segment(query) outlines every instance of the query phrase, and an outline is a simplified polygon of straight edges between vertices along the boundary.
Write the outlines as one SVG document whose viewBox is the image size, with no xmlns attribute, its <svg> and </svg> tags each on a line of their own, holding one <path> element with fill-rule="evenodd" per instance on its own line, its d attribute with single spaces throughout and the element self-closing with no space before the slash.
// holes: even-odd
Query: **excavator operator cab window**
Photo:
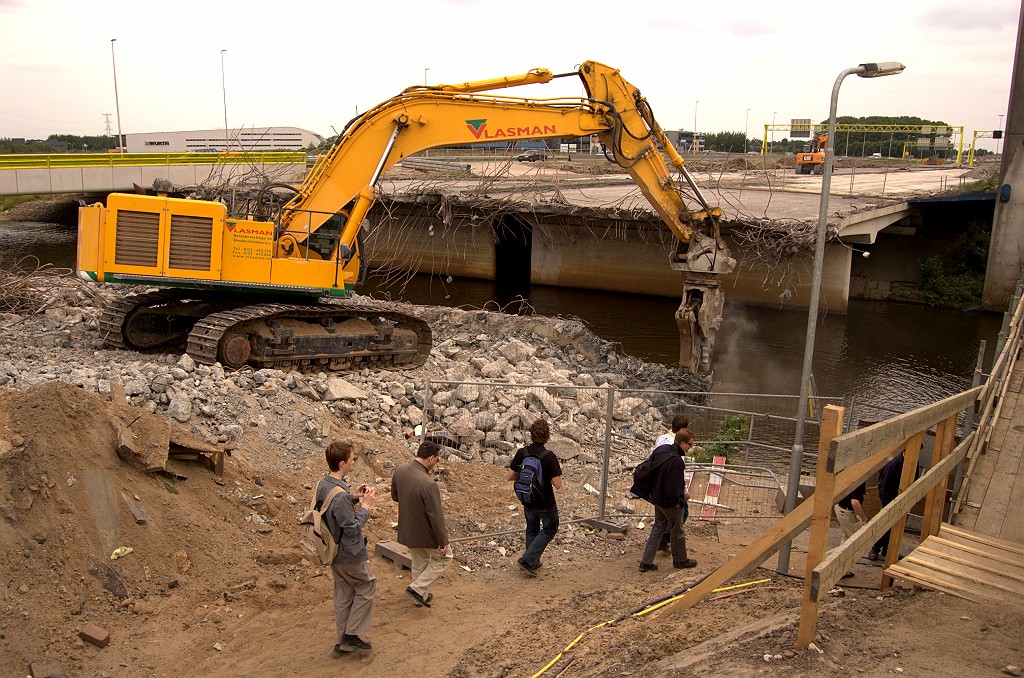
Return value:
<svg viewBox="0 0 1024 678">
<path fill-rule="evenodd" d="M 338 241 L 343 225 L 343 221 L 340 215 L 335 214 L 315 232 L 310 235 L 308 244 L 311 251 L 319 255 L 323 259 L 329 259 Z"/>
</svg>

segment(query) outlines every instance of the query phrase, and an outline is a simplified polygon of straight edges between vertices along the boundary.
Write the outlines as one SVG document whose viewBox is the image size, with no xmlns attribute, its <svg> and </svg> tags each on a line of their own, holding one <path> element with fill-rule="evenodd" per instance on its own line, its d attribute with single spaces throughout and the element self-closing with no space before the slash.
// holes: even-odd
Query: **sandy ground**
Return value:
<svg viewBox="0 0 1024 678">
<path fill-rule="evenodd" d="M 520 533 L 455 544 L 457 559 L 435 586 L 433 608 L 416 608 L 404 592 L 410 574 L 386 559 L 370 558 L 378 583 L 371 650 L 334 659 L 330 575 L 301 559 L 295 522 L 323 468 L 317 457 L 296 473 L 275 462 L 276 449 L 248 434 L 228 458 L 223 479 L 197 465 L 179 465 L 180 477 L 144 474 L 115 456 L 109 404 L 72 386 L 55 384 L 0 396 L 0 543 L 0 675 L 23 676 L 46 661 L 57 662 L 66 676 L 326 676 L 356 672 L 369 676 L 531 676 L 550 664 L 549 675 L 582 676 L 717 675 L 998 675 L 1006 665 L 1024 665 L 1024 613 L 1016 604 L 978 605 L 935 593 L 899 588 L 878 592 L 879 567 L 862 560 L 847 588 L 822 606 L 816 650 L 793 652 L 802 582 L 760 568 L 730 584 L 747 584 L 679 614 L 642 613 L 648 604 L 682 592 L 756 536 L 757 523 L 689 524 L 690 555 L 700 562 L 695 570 L 673 570 L 669 557 L 658 555 L 658 572 L 638 573 L 638 557 L 647 532 L 634 515 L 624 539 L 611 538 L 583 527 L 564 528 L 547 551 L 538 579 L 526 579 L 514 565 L 523 542 Z M 500 468 L 448 460 L 441 465 L 442 498 L 453 537 L 520 528 L 521 514 Z M 353 481 L 377 484 L 380 498 L 366 532 L 372 544 L 394 538 L 395 507 L 388 498 L 389 466 L 409 459 L 409 443 L 348 430 L 369 452 L 353 473 Z M 593 510 L 580 475 L 567 472 L 561 499 L 563 522 Z M 749 624 L 761 630 L 707 652 L 698 645 Z M 110 632 L 110 644 L 102 649 L 81 641 L 78 631 L 92 623 Z M 132 496 L 148 513 L 147 523 L 135 523 L 121 493 Z M 109 544 L 133 547 L 133 552 L 114 561 L 109 559 Z M 697 663 L 682 670 L 671 664 L 689 660 Z M 801 566 L 798 542 L 793 566 Z"/>
</svg>

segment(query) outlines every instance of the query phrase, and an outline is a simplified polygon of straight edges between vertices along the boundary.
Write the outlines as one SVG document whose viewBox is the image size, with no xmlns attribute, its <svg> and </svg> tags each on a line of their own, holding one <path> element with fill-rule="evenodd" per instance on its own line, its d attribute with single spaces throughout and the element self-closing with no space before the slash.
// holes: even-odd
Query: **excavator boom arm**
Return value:
<svg viewBox="0 0 1024 678">
<path fill-rule="evenodd" d="M 608 150 L 610 158 L 629 173 L 654 208 L 680 241 L 689 244 L 696 220 L 709 236 L 718 240 L 718 213 L 711 210 L 697 191 L 703 210 L 691 213 L 684 203 L 678 182 L 673 178 L 655 141 L 667 152 L 674 166 L 683 172 L 692 189 L 697 189 L 685 172 L 682 158 L 676 153 L 637 90 L 615 70 L 596 62 L 585 62 L 578 72 L 590 97 L 583 99 L 527 99 L 493 95 L 481 96 L 477 92 L 545 82 L 555 78 L 547 69 L 536 69 L 520 76 L 432 87 L 414 87 L 364 113 L 348 127 L 339 142 L 314 167 L 292 201 L 283 209 L 281 229 L 299 237 L 315 232 L 337 212 L 345 207 L 351 210 L 340 242 L 352 244 L 362 221 L 374 200 L 374 186 L 385 169 L 418 152 L 439 146 L 533 139 L 578 137 L 596 134 Z"/>
</svg>

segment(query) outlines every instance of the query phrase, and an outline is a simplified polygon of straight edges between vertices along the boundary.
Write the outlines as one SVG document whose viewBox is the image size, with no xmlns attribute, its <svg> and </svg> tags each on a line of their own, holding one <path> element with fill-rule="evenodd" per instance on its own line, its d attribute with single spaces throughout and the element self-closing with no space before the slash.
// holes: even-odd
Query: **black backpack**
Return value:
<svg viewBox="0 0 1024 678">
<path fill-rule="evenodd" d="M 633 488 L 645 494 L 649 495 L 652 490 L 656 476 L 655 471 L 673 456 L 670 454 L 664 454 L 655 462 L 653 452 L 652 455 L 636 466 L 633 472 Z"/>
<path fill-rule="evenodd" d="M 541 460 L 539 456 L 528 455 L 523 459 L 521 467 L 517 474 L 514 484 L 514 489 L 517 496 L 524 505 L 533 505 L 545 502 L 543 472 Z"/>
</svg>

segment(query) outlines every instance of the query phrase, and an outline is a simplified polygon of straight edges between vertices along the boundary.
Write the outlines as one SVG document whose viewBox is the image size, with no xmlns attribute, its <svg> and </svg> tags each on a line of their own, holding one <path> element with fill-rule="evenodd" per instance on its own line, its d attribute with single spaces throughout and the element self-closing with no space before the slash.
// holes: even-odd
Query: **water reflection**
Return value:
<svg viewBox="0 0 1024 678">
<path fill-rule="evenodd" d="M 23 270 L 34 270 L 38 265 L 47 263 L 60 268 L 74 268 L 76 256 L 76 232 L 74 228 L 63 225 L 32 222 L 0 222 L 0 270 L 6 271 L 17 267 Z"/>
<path fill-rule="evenodd" d="M 860 404 L 872 404 L 901 412 L 970 386 L 980 339 L 988 340 L 989 362 L 1001 321 L 999 314 L 964 312 L 881 302 L 853 300 L 847 315 L 825 315 L 817 327 L 813 369 L 816 393 L 853 399 Z M 762 308 L 729 303 L 717 342 L 714 363 L 714 390 L 722 392 L 795 394 L 799 389 L 807 316 L 805 311 Z M 620 343 L 624 352 L 655 362 L 674 365 L 678 358 L 678 334 L 674 318 L 677 302 L 671 299 L 532 286 L 529 301 L 539 315 L 574 315 L 585 321 L 598 336 Z M 363 292 L 424 304 L 483 308 L 494 296 L 493 284 L 483 281 L 416 276 L 403 287 L 384 287 L 372 275 Z"/>
</svg>

